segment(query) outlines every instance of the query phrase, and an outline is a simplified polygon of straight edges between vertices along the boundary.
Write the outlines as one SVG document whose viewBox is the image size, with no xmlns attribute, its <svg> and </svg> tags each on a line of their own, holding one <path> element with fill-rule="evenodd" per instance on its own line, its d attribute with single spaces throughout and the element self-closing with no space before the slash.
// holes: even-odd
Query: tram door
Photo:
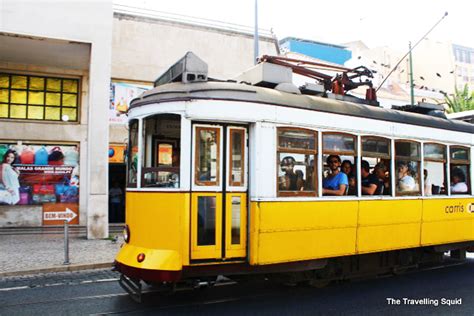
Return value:
<svg viewBox="0 0 474 316">
<path fill-rule="evenodd" d="M 191 260 L 221 260 L 241 258 L 246 258 L 247 203 L 248 163 L 247 127 L 224 125 L 212 125 L 194 124 L 193 129 L 192 201 L 191 206 Z"/>
</svg>

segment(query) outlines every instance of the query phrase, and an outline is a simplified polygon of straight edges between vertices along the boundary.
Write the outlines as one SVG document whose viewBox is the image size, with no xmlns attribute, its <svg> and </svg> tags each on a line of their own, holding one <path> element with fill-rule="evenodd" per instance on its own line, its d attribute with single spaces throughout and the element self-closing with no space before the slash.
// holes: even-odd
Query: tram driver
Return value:
<svg viewBox="0 0 474 316">
<path fill-rule="evenodd" d="M 337 155 L 329 155 L 326 160 L 330 170 L 330 173 L 324 178 L 323 183 L 323 195 L 340 196 L 346 195 L 347 191 L 348 184 L 348 178 L 346 174 L 340 171 L 341 162 L 341 158 Z"/>
</svg>

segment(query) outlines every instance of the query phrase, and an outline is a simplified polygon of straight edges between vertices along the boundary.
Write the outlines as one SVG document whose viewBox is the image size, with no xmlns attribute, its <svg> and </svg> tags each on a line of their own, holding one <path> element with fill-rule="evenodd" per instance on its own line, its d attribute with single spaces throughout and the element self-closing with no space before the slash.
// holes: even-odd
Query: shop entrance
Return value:
<svg viewBox="0 0 474 316">
<path fill-rule="evenodd" d="M 125 206 L 126 168 L 126 164 L 118 164 L 109 164 L 109 223 L 125 223 Z"/>
</svg>

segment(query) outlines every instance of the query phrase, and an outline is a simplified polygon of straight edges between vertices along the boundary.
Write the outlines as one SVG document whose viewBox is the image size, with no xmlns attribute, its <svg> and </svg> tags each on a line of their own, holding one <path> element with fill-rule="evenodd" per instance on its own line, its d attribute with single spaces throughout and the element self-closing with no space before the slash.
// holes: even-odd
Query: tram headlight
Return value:
<svg viewBox="0 0 474 316">
<path fill-rule="evenodd" d="M 128 225 L 125 225 L 123 232 L 123 237 L 125 242 L 128 243 L 129 243 L 130 237 L 130 230 Z"/>
</svg>

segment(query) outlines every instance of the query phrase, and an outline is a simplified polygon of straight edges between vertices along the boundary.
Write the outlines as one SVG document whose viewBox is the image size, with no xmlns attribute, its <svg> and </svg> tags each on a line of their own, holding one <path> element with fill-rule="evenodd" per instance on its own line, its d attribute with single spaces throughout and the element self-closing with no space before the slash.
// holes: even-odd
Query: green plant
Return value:
<svg viewBox="0 0 474 316">
<path fill-rule="evenodd" d="M 448 112 L 451 113 L 466 111 L 470 110 L 474 110 L 474 91 L 470 92 L 467 83 L 462 90 L 455 88 L 455 94 L 451 97 L 447 95 L 445 96 L 446 102 L 448 106 Z"/>
</svg>

